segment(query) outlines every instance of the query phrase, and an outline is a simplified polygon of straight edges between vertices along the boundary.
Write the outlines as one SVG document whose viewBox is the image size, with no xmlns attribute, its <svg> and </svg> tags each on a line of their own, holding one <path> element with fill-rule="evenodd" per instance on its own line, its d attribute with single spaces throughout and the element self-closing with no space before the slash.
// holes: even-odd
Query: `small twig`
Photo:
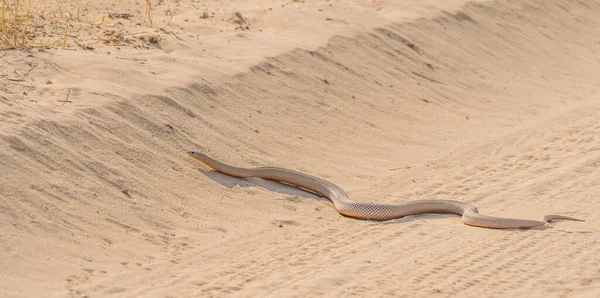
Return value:
<svg viewBox="0 0 600 298">
<path fill-rule="evenodd" d="M 70 89 L 72 88 L 68 88 L 68 92 L 65 100 L 56 100 L 59 102 L 63 102 L 63 105 L 62 103 L 61 107 L 65 105 L 68 101 L 68 103 L 73 103 L 73 102 L 69 100 L 70 93 Z"/>
<path fill-rule="evenodd" d="M 404 169 L 408 169 L 412 168 L 409 166 L 405 166 L 407 167 L 402 167 L 392 168 L 388 170 L 390 171 L 395 171 Z"/>
<path fill-rule="evenodd" d="M 23 84 L 20 83 L 25 81 L 23 80 L 21 80 L 7 79 L 8 82 L 12 84 L 18 85 L 27 89 L 31 91 L 36 89 L 34 88 L 36 87 L 32 86 Z"/>
<path fill-rule="evenodd" d="M 25 80 L 22 75 L 18 73 L 16 69 L 11 66 L 12 70 L 13 68 L 13 73 L 19 78 L 21 79 L 7 79 L 10 80 L 15 81 L 24 82 Z"/>
<path fill-rule="evenodd" d="M 442 84 L 442 85 L 445 84 L 441 82 L 430 78 L 416 72 L 412 71 L 411 73 L 415 75 L 428 80 L 435 83 Z"/>
<path fill-rule="evenodd" d="M 125 33 L 123 33 L 123 36 L 128 36 L 135 35 L 144 34 L 148 33 L 143 31 L 141 32 Z"/>
<path fill-rule="evenodd" d="M 172 34 L 174 36 L 179 40 L 184 41 L 184 39 L 183 39 L 176 34 L 172 31 L 170 31 L 166 29 L 163 27 L 164 28 L 160 28 L 160 30 L 168 34 Z"/>
<path fill-rule="evenodd" d="M 144 61 L 148 61 L 146 59 L 134 58 L 127 58 L 119 57 L 115 57 L 115 58 L 123 60 L 128 60 L 136 62 Z"/>
<path fill-rule="evenodd" d="M 76 40 L 75 40 L 73 36 L 70 36 L 72 41 L 78 46 L 84 50 L 93 50 L 93 47 L 92 47 L 88 45 L 84 45 L 80 43 Z"/>
<path fill-rule="evenodd" d="M 30 72 L 36 68 L 37 68 L 38 64 L 36 64 L 28 70 L 24 75 L 25 76 L 29 74 Z"/>
</svg>

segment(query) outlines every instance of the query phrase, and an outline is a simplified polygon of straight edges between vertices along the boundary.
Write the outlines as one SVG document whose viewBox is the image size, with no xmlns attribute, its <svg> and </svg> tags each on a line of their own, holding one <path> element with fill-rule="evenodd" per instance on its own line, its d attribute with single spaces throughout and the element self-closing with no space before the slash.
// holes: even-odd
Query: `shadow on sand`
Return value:
<svg viewBox="0 0 600 298">
<path fill-rule="evenodd" d="M 270 191 L 292 196 L 297 196 L 297 197 L 331 203 L 331 201 L 324 197 L 298 187 L 274 181 L 256 177 L 244 178 L 239 178 L 224 174 L 217 171 L 211 170 L 206 171 L 206 170 L 199 169 L 200 172 L 212 180 L 226 187 L 231 188 L 237 186 L 245 188 L 250 187 L 261 187 Z"/>
</svg>

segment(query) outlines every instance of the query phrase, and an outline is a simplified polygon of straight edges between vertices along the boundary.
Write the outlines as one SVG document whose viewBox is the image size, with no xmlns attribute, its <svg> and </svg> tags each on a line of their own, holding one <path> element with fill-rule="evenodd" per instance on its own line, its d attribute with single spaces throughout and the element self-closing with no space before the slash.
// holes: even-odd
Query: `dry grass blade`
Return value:
<svg viewBox="0 0 600 298">
<path fill-rule="evenodd" d="M 60 18 L 63 18 L 64 17 L 63 13 L 59 0 L 55 0 L 57 4 L 60 16 Z"/>
<path fill-rule="evenodd" d="M 165 27 L 169 26 L 173 18 L 173 13 L 170 5 L 168 1 L 166 1 L 167 7 L 168 8 L 166 12 L 169 15 L 169 19 L 167 23 L 164 27 Z"/>
<path fill-rule="evenodd" d="M 16 46 L 17 44 L 17 40 L 18 36 L 17 32 L 18 32 L 17 26 L 18 20 L 18 13 L 19 1 L 17 0 L 16 1 L 15 5 L 14 3 L 13 28 L 13 32 L 14 32 L 13 36 L 14 42 L 13 40 L 13 45 Z"/>
<path fill-rule="evenodd" d="M 76 0 L 74 1 L 77 7 L 77 21 L 80 21 L 80 16 L 82 8 L 79 2 L 79 1 Z"/>
<path fill-rule="evenodd" d="M 151 0 L 146 0 L 146 5 L 144 21 L 145 22 L 147 18 L 151 28 L 153 26 L 152 15 L 152 5 Z"/>
<path fill-rule="evenodd" d="M 7 32 L 6 23 L 5 13 L 7 5 L 6 1 L 4 0 L 2 0 L 2 5 L 0 13 L 0 33 L 4 36 L 6 36 Z"/>
<path fill-rule="evenodd" d="M 67 44 L 68 34 L 68 26 L 65 26 L 65 31 L 63 39 L 63 43 L 62 47 L 65 48 L 66 48 Z"/>
</svg>

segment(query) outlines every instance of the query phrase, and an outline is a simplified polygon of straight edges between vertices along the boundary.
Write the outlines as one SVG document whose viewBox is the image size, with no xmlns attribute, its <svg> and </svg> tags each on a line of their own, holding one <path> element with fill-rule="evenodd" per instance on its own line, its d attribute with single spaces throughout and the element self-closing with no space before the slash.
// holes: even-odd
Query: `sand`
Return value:
<svg viewBox="0 0 600 298">
<path fill-rule="evenodd" d="M 144 2 L 103 1 L 85 2 L 78 21 L 74 2 L 63 2 L 62 17 L 52 1 L 37 3 L 36 36 L 31 49 L 0 50 L 0 297 L 449 297 L 600 297 L 600 97 L 600 5 L 595 1 L 401 1 L 218 1 L 154 2 L 152 28 L 144 17 Z M 357 220 L 340 216 L 326 199 L 280 183 L 256 179 L 241 180 L 214 172 L 186 155 L 192 149 L 238 166 L 281 166 L 321 177 L 342 186 L 353 200 L 378 203 L 397 203 L 420 199 L 456 200 L 473 204 L 484 214 L 533 220 L 554 213 L 583 218 L 585 222 L 556 222 L 541 230 L 493 230 L 466 226 L 454 215 L 420 215 L 384 222 Z"/>
</svg>

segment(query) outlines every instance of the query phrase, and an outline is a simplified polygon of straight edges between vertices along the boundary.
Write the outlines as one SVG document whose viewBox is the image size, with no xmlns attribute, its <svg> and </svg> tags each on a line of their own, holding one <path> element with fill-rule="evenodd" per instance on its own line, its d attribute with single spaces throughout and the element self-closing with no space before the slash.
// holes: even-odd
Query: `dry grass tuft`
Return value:
<svg viewBox="0 0 600 298">
<path fill-rule="evenodd" d="M 99 5 L 93 6 L 97 9 L 90 9 L 82 7 L 80 0 L 0 0 L 0 51 L 10 49 L 49 48 L 66 48 L 77 47 L 87 50 L 93 50 L 96 44 L 105 44 L 111 46 L 129 45 L 138 48 L 150 47 L 136 38 L 128 37 L 132 35 L 127 29 L 138 26 L 169 26 L 173 18 L 173 10 L 168 0 L 160 1 L 155 5 L 149 0 L 143 1 L 145 7 L 143 21 L 140 22 L 141 13 L 136 15 L 129 12 L 115 12 L 99 11 L 97 8 L 106 6 Z M 155 10 L 164 7 L 165 11 L 165 17 L 159 16 L 155 19 Z"/>
<path fill-rule="evenodd" d="M 1 0 L 2 2 L 0 17 L 0 49 L 14 48 L 27 47 L 27 37 L 28 27 L 31 20 L 31 0 L 25 1 L 13 0 L 12 3 L 8 0 Z"/>
</svg>

